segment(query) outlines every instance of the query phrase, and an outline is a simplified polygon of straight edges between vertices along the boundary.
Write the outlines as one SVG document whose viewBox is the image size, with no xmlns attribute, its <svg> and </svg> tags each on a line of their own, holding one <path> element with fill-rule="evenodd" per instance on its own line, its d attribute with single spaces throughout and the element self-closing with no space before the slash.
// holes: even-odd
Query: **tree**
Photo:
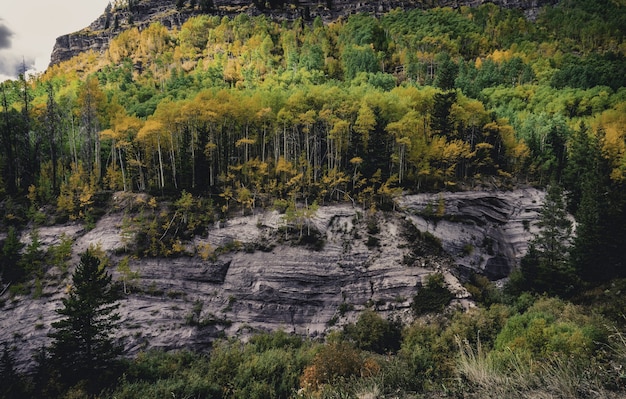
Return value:
<svg viewBox="0 0 626 399">
<path fill-rule="evenodd" d="M 100 152 L 101 148 L 100 141 L 97 133 L 101 130 L 102 120 L 106 104 L 106 96 L 100 87 L 98 78 L 95 76 L 91 76 L 80 86 L 77 98 L 81 121 L 81 128 L 84 135 L 83 150 L 83 156 L 86 161 L 87 173 L 94 173 L 97 181 L 99 181 L 101 174 L 101 156 Z"/>
<path fill-rule="evenodd" d="M 91 249 L 81 254 L 80 261 L 72 276 L 72 285 L 68 297 L 63 299 L 63 307 L 56 312 L 64 318 L 52 324 L 54 330 L 49 334 L 53 340 L 51 348 L 51 358 L 54 369 L 59 375 L 61 382 L 70 386 L 82 380 L 87 381 L 89 390 L 96 388 L 115 368 L 121 348 L 115 341 L 112 335 L 118 327 L 119 314 L 115 313 L 118 306 L 116 299 L 117 294 L 112 285 L 112 276 L 101 266 L 101 262 Z"/>
<path fill-rule="evenodd" d="M 449 53 L 443 53 L 440 57 L 440 63 L 434 83 L 438 87 L 445 91 L 453 90 L 455 87 L 455 80 L 458 74 L 458 67 L 450 57 Z"/>
<path fill-rule="evenodd" d="M 0 275 L 4 283 L 9 284 L 16 282 L 21 282 L 25 276 L 25 272 L 21 266 L 20 262 L 21 256 L 21 251 L 24 246 L 20 241 L 18 234 L 14 226 L 10 226 L 0 256 Z"/>
<path fill-rule="evenodd" d="M 24 384 L 21 377 L 17 372 L 15 368 L 15 361 L 13 353 L 13 348 L 9 348 L 7 344 L 4 342 L 2 354 L 0 357 L 0 381 L 3 381 L 0 385 L 0 398 L 12 399 L 13 398 L 22 398 L 26 396 L 26 393 L 24 388 Z"/>
<path fill-rule="evenodd" d="M 359 317 L 356 323 L 346 325 L 343 332 L 345 337 L 353 342 L 359 348 L 365 350 L 383 354 L 390 352 L 396 352 L 399 348 L 401 341 L 401 324 L 397 321 L 385 320 L 373 310 L 367 308 Z"/>
<path fill-rule="evenodd" d="M 520 289 L 524 290 L 561 295 L 566 295 L 570 293 L 576 283 L 575 271 L 571 266 L 569 255 L 572 237 L 572 224 L 567 215 L 562 189 L 558 185 L 554 184 L 549 187 L 545 201 L 542 207 L 538 226 L 540 230 L 531 241 L 528 254 L 521 261 L 521 281 L 516 281 Z"/>
</svg>

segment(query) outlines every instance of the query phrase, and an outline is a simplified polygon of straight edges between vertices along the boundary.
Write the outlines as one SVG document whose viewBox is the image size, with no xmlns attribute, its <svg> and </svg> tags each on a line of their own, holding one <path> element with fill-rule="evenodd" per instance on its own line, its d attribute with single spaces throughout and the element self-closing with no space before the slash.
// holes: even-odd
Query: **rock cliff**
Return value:
<svg viewBox="0 0 626 399">
<path fill-rule="evenodd" d="M 427 2 L 419 0 L 308 0 L 276 1 L 214 0 L 210 14 L 225 16 L 232 16 L 242 12 L 251 15 L 265 14 L 274 19 L 283 20 L 293 20 L 301 17 L 309 21 L 319 16 L 327 22 L 343 16 L 359 12 L 364 12 L 378 15 L 397 8 L 408 9 L 434 7 L 443 7 L 478 6 L 485 3 L 492 3 L 502 7 L 522 9 L 530 19 L 535 17 L 542 6 L 556 4 L 559 0 L 440 0 Z M 176 0 L 137 0 L 129 2 L 131 6 L 108 7 L 99 18 L 83 30 L 58 37 L 52 52 L 50 65 L 55 65 L 85 51 L 103 52 L 107 48 L 110 40 L 124 30 L 135 26 L 141 29 L 155 22 L 159 22 L 169 29 L 179 27 L 189 18 L 203 13 L 199 8 L 192 9 L 187 6 L 180 9 L 176 7 Z M 277 4 L 270 9 L 264 5 Z"/>
<path fill-rule="evenodd" d="M 474 192 L 413 195 L 399 198 L 396 211 L 371 213 L 348 205 L 321 206 L 309 226 L 319 233 L 319 241 L 308 246 L 295 245 L 293 240 L 283 240 L 284 217 L 275 211 L 266 211 L 250 216 L 235 218 L 215 227 L 188 245 L 230 249 L 213 259 L 204 261 L 200 256 L 131 259 L 130 268 L 139 277 L 127 283 L 127 294 L 120 300 L 123 325 L 121 332 L 129 355 L 151 348 L 172 349 L 183 348 L 206 349 L 217 336 L 246 336 L 253 331 L 282 329 L 289 332 L 315 337 L 355 320 L 361 310 L 371 306 L 384 316 L 412 320 L 410 306 L 414 296 L 431 273 L 442 273 L 459 306 L 471 306 L 471 300 L 459 280 L 470 268 L 496 278 L 504 277 L 525 252 L 543 196 L 539 190 L 526 189 L 507 192 Z M 0 324 L 0 341 L 15 347 L 19 367 L 24 370 L 33 366 L 32 353 L 49 342 L 47 336 L 71 279 L 54 268 L 49 271 L 40 297 L 3 295 Z M 121 257 L 123 211 L 112 211 L 88 231 L 80 224 L 38 228 L 39 238 L 44 246 L 57 243 L 62 234 L 74 238 L 72 264 L 76 264 L 78 254 L 96 243 L 112 258 L 109 270 L 117 281 L 122 277 L 116 267 Z"/>
</svg>

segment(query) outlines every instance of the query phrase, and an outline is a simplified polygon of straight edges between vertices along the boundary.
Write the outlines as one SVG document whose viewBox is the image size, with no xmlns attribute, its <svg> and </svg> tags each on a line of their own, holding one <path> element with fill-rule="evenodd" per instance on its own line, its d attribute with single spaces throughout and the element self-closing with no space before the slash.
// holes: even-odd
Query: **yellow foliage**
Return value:
<svg viewBox="0 0 626 399">
<path fill-rule="evenodd" d="M 138 46 L 140 40 L 139 36 L 139 32 L 137 28 L 133 28 L 122 32 L 109 43 L 109 47 L 107 53 L 109 60 L 114 64 L 120 64 L 125 58 L 129 58 L 134 54 L 136 54 Z"/>
<path fill-rule="evenodd" d="M 215 252 L 210 243 L 201 243 L 197 245 L 197 252 L 203 261 L 206 261 L 211 259 L 215 256 Z"/>
<path fill-rule="evenodd" d="M 72 220 L 84 218 L 90 209 L 93 202 L 93 196 L 96 190 L 95 180 L 93 175 L 89 176 L 80 162 L 78 165 L 73 167 L 68 177 L 62 183 L 60 189 L 60 193 L 57 200 L 57 207 L 59 211 L 66 212 Z"/>
<path fill-rule="evenodd" d="M 487 57 L 496 63 L 501 63 L 510 60 L 514 55 L 512 51 L 513 50 L 507 49 L 509 50 L 496 50 L 491 54 Z"/>
<path fill-rule="evenodd" d="M 602 130 L 604 134 L 603 146 L 602 150 L 605 157 L 607 157 L 612 167 L 611 176 L 612 180 L 620 182 L 626 178 L 626 103 L 622 103 L 613 109 L 605 111 L 595 120 L 593 125 L 596 131 Z"/>
</svg>

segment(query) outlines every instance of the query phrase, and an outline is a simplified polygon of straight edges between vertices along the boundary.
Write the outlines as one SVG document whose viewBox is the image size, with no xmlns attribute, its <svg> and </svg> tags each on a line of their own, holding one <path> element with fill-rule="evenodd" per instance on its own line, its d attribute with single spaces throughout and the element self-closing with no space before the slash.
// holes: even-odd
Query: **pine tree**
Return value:
<svg viewBox="0 0 626 399">
<path fill-rule="evenodd" d="M 18 399 L 26 396 L 22 379 L 15 369 L 15 360 L 13 354 L 13 350 L 4 343 L 2 354 L 0 357 L 0 398 L 12 399 L 13 398 Z"/>
<path fill-rule="evenodd" d="M 582 198 L 582 186 L 581 181 L 583 177 L 593 172 L 599 148 L 595 148 L 596 144 L 590 135 L 588 129 L 584 123 L 581 123 L 578 129 L 574 131 L 569 142 L 569 148 L 566 165 L 563 174 L 563 183 L 568 192 L 567 198 L 568 202 L 568 207 L 571 212 L 576 213 Z"/>
<path fill-rule="evenodd" d="M 20 241 L 17 231 L 14 226 L 10 226 L 0 255 L 0 276 L 4 284 L 8 284 L 22 281 L 25 276 L 25 272 L 20 263 L 21 257 L 21 251 L 24 246 Z"/>
<path fill-rule="evenodd" d="M 624 255 L 623 239 L 624 235 L 624 191 L 621 184 L 610 179 L 611 167 L 608 159 L 602 154 L 605 132 L 601 129 L 588 139 L 586 169 L 579 169 L 578 180 L 580 200 L 576 209 L 575 217 L 577 222 L 576 235 L 572 252 L 572 265 L 583 280 L 589 282 L 607 281 L 615 277 L 624 275 L 623 259 Z"/>
<path fill-rule="evenodd" d="M 538 226 L 540 230 L 530 243 L 529 251 L 522 261 L 521 265 L 522 279 L 520 289 L 541 293 L 545 292 L 560 295 L 566 295 L 570 293 L 577 282 L 575 271 L 571 266 L 569 259 L 569 254 L 572 236 L 572 224 L 567 215 L 562 189 L 558 185 L 554 184 L 549 187 L 545 201 L 542 207 Z"/>
<path fill-rule="evenodd" d="M 116 292 L 111 284 L 112 277 L 101 265 L 100 259 L 89 250 L 81 255 L 81 259 L 72 277 L 72 286 L 68 297 L 63 300 L 63 308 L 56 310 L 63 318 L 52 324 L 54 331 L 49 335 L 53 340 L 51 350 L 51 358 L 53 366 L 59 374 L 60 381 L 70 386 L 82 380 L 86 380 L 92 390 L 96 386 L 114 370 L 121 349 L 112 336 L 118 326 L 119 315 L 115 311 L 118 306 L 116 302 Z"/>
</svg>

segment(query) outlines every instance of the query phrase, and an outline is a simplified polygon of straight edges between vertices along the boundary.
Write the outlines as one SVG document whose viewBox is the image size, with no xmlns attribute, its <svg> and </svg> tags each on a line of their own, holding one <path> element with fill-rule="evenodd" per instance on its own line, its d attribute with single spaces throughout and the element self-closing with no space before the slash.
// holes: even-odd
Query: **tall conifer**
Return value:
<svg viewBox="0 0 626 399">
<path fill-rule="evenodd" d="M 81 259 L 72 276 L 72 285 L 68 297 L 63 300 L 63 308 L 56 310 L 63 318 L 51 325 L 55 329 L 50 335 L 53 340 L 51 351 L 52 362 L 63 383 L 71 385 L 85 379 L 91 387 L 113 370 L 121 349 L 114 339 L 113 334 L 118 326 L 119 315 L 115 312 L 118 306 L 116 302 L 116 293 L 111 283 L 112 277 L 101 265 L 101 260 L 88 250 L 81 255 Z"/>
</svg>

